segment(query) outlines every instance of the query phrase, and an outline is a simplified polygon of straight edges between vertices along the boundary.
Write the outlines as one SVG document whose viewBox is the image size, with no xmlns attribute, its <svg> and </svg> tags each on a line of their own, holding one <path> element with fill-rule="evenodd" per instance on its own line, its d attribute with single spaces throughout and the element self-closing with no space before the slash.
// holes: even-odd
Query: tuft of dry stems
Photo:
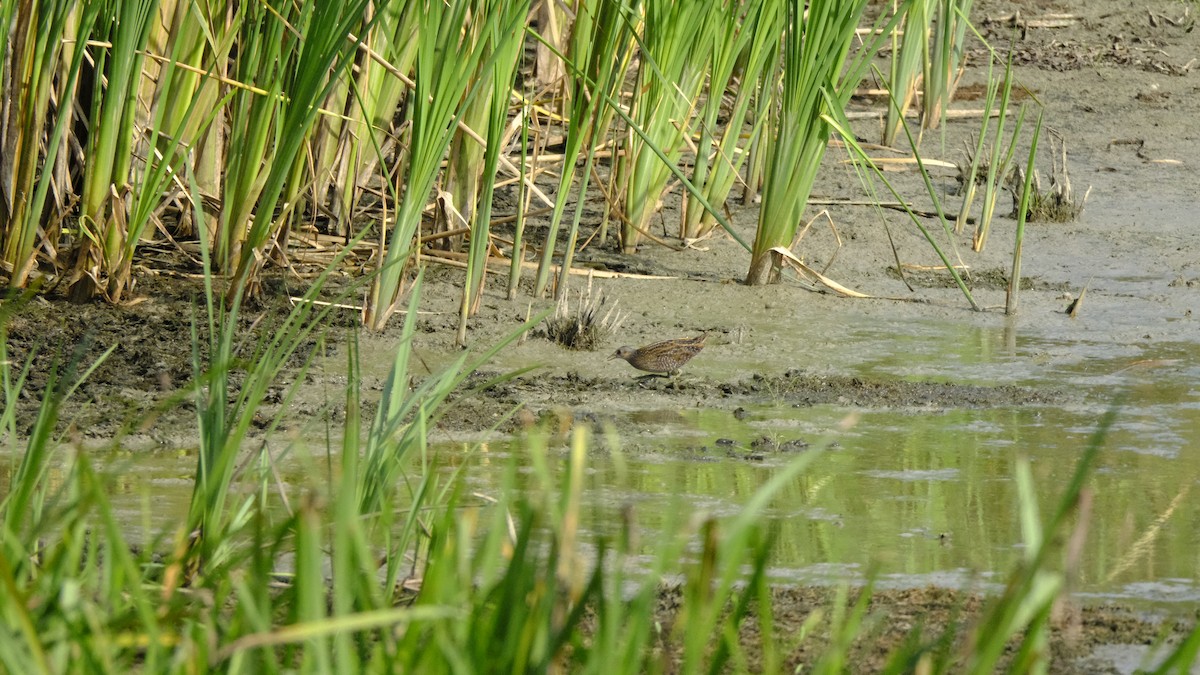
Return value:
<svg viewBox="0 0 1200 675">
<path fill-rule="evenodd" d="M 1027 207 L 1027 220 L 1031 222 L 1040 222 L 1063 223 L 1076 220 L 1083 210 L 1090 188 L 1082 198 L 1077 198 L 1073 190 L 1067 166 L 1067 152 L 1065 139 L 1050 137 L 1052 167 L 1048 186 L 1044 190 L 1042 173 L 1034 169 Z M 1025 179 L 1024 171 L 1017 167 L 1010 175 L 1009 184 L 1013 198 L 1013 209 L 1009 217 L 1015 218 L 1019 215 L 1020 189 Z"/>
<path fill-rule="evenodd" d="M 977 142 L 978 134 L 970 132 L 963 142 L 962 161 L 956 163 L 957 174 L 956 179 L 961 189 L 965 187 L 969 182 L 977 186 L 986 185 L 989 168 L 990 149 Z M 1003 178 L 1009 182 L 1012 177 L 1013 167 L 1009 166 L 1007 174 Z M 984 152 L 977 151 L 977 147 L 983 147 Z"/>
<path fill-rule="evenodd" d="M 594 350 L 621 327 L 627 315 L 619 310 L 617 300 L 607 307 L 607 311 L 603 311 L 607 301 L 600 289 L 593 294 L 590 281 L 587 290 L 579 290 L 574 311 L 571 310 L 570 293 L 564 293 L 557 303 L 554 315 L 546 320 L 545 334 L 548 339 L 569 349 L 579 351 L 590 351 Z"/>
</svg>

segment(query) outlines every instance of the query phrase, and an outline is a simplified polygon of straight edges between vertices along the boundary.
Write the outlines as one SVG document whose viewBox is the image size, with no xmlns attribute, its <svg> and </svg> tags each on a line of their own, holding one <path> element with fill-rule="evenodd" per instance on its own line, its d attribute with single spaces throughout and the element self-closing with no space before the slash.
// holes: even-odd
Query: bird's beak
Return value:
<svg viewBox="0 0 1200 675">
<path fill-rule="evenodd" d="M 617 358 L 617 354 L 615 352 L 609 356 L 606 360 L 612 360 Z"/>
</svg>

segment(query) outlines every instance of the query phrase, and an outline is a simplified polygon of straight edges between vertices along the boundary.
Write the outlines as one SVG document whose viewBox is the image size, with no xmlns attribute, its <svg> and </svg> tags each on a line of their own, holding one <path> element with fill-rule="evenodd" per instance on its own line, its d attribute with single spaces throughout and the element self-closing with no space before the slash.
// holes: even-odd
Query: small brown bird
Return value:
<svg viewBox="0 0 1200 675">
<path fill-rule="evenodd" d="M 637 348 L 622 345 L 608 359 L 622 358 L 635 368 L 652 374 L 670 376 L 676 373 L 703 349 L 707 333 L 706 332 L 694 337 L 668 340 Z"/>
</svg>

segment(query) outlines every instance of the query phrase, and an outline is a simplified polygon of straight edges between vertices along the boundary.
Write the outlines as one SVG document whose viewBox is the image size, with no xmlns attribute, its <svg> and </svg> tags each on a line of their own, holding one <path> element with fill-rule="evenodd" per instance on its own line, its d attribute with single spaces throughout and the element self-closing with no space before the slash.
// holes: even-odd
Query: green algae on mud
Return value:
<svg viewBox="0 0 1200 675">
<path fill-rule="evenodd" d="M 833 375 L 790 370 L 778 375 L 754 374 L 736 381 L 718 381 L 684 374 L 671 378 L 641 379 L 633 377 L 588 376 L 573 372 L 562 374 L 527 374 L 498 384 L 475 395 L 453 400 L 447 427 L 461 431 L 487 431 L 498 423 L 505 432 L 517 429 L 523 421 L 549 414 L 575 416 L 593 421 L 602 417 L 620 428 L 621 415 L 603 412 L 630 408 L 631 403 L 638 409 L 692 407 L 731 411 L 744 405 L 771 404 L 801 407 L 827 405 L 933 411 L 955 408 L 978 408 L 1062 404 L 1070 398 L 1065 392 L 1054 389 L 1004 385 L 990 386 L 927 381 L 895 380 Z M 500 372 L 480 371 L 467 382 L 486 382 L 500 377 Z M 527 413 L 506 422 L 503 417 L 510 411 L 526 409 Z"/>
</svg>

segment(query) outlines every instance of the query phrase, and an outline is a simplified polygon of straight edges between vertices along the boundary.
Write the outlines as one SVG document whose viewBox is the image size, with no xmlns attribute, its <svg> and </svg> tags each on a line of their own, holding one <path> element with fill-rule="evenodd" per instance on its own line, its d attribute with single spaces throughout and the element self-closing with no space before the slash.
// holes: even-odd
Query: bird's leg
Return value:
<svg viewBox="0 0 1200 675">
<path fill-rule="evenodd" d="M 638 377 L 636 380 L 640 382 L 647 382 L 655 378 L 668 378 L 670 375 L 659 373 L 649 373 Z"/>
</svg>

